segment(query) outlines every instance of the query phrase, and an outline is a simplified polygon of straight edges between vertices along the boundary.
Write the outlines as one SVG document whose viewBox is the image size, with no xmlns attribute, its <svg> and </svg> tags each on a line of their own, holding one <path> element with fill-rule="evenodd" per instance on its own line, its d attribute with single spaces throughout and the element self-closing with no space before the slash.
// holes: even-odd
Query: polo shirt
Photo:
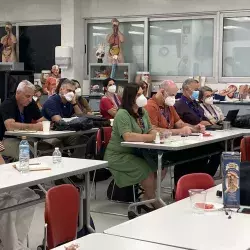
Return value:
<svg viewBox="0 0 250 250">
<path fill-rule="evenodd" d="M 42 107 L 42 113 L 43 115 L 46 119 L 51 121 L 52 117 L 56 115 L 58 115 L 62 117 L 63 118 L 70 118 L 74 114 L 74 110 L 73 106 L 70 102 L 64 103 L 62 102 L 61 97 L 60 95 L 56 94 L 54 95 L 49 97 Z"/>
<path fill-rule="evenodd" d="M 165 106 L 160 105 L 155 95 L 150 99 L 149 99 L 146 106 L 145 107 L 149 115 L 151 123 L 156 126 L 161 128 L 172 129 L 173 129 L 175 125 L 180 119 L 180 118 L 175 109 L 172 105 L 172 107 L 164 105 Z"/>
<path fill-rule="evenodd" d="M 204 115 L 204 111 L 197 101 L 193 100 L 190 100 L 186 97 L 182 95 L 182 96 L 178 102 L 176 102 L 175 107 L 178 114 L 182 120 L 183 121 L 186 123 L 193 125 L 197 125 L 198 124 L 202 121 L 206 121 L 208 120 Z"/>
<path fill-rule="evenodd" d="M 17 122 L 24 123 L 32 123 L 38 120 L 42 117 L 42 115 L 37 105 L 33 99 L 31 102 L 28 106 L 24 107 L 23 114 L 20 113 L 15 96 L 12 96 L 12 97 L 5 100 L 0 106 L 0 139 L 1 141 L 3 137 L 6 130 L 4 123 L 4 121 L 9 119 L 13 119 Z"/>
</svg>

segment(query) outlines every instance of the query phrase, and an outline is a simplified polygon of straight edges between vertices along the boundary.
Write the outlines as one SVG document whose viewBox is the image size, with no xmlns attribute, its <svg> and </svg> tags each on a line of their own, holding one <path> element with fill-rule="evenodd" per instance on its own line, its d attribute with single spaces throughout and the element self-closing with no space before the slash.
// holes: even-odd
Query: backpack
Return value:
<svg viewBox="0 0 250 250">
<path fill-rule="evenodd" d="M 139 184 L 134 185 L 135 193 L 135 197 L 134 198 L 133 189 L 133 185 L 121 188 L 119 188 L 115 183 L 114 185 L 114 180 L 112 180 L 109 185 L 107 191 L 107 196 L 109 200 L 124 202 L 135 202 L 139 200 L 139 198 L 143 192 L 143 191 L 139 186 Z M 113 192 L 113 196 L 112 194 Z"/>
<path fill-rule="evenodd" d="M 245 206 L 250 206 L 250 181 L 249 183 L 250 177 L 250 162 L 241 162 L 240 169 L 240 205 Z"/>
</svg>

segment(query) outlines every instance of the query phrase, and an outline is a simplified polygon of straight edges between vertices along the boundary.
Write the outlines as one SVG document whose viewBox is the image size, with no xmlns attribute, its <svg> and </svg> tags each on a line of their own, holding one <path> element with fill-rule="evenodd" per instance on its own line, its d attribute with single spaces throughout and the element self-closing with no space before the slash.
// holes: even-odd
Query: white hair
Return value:
<svg viewBox="0 0 250 250">
<path fill-rule="evenodd" d="M 24 92 L 25 90 L 25 88 L 29 88 L 35 91 L 35 87 L 32 83 L 27 80 L 22 80 L 24 81 L 20 82 L 18 86 L 16 91 L 19 91 Z"/>
</svg>

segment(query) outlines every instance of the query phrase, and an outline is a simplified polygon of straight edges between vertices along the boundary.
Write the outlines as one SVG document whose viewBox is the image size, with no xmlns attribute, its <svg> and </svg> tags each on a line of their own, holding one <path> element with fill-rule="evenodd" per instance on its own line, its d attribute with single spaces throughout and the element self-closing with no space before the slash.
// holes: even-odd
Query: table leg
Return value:
<svg viewBox="0 0 250 250">
<path fill-rule="evenodd" d="M 90 222 L 90 176 L 89 172 L 86 172 L 85 175 L 85 192 L 86 206 L 85 210 L 86 216 L 86 226 L 90 233 L 94 233 L 96 231 L 91 227 Z M 80 219 L 81 217 L 81 212 L 82 214 L 82 219 L 83 217 L 83 209 L 81 209 L 80 212 Z M 83 200 L 81 200 L 81 205 L 83 202 Z"/>
<path fill-rule="evenodd" d="M 231 142 L 231 150 L 233 153 L 234 149 L 234 140 L 236 139 L 232 139 Z"/>
<path fill-rule="evenodd" d="M 225 140 L 225 153 L 228 149 L 228 140 Z"/>
<path fill-rule="evenodd" d="M 162 159 L 163 153 L 159 151 L 158 154 L 158 163 L 157 178 L 157 189 L 156 198 L 164 207 L 166 204 L 161 198 L 161 180 L 162 164 Z"/>
</svg>

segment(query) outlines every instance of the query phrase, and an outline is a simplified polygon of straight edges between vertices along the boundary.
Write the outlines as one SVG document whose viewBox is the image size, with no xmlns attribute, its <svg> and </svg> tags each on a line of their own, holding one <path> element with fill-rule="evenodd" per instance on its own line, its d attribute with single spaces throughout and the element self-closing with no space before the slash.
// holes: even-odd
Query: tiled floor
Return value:
<svg viewBox="0 0 250 250">
<path fill-rule="evenodd" d="M 123 214 L 126 216 L 117 216 L 92 212 L 92 217 L 94 221 L 97 232 L 102 232 L 106 229 L 124 222 L 128 220 L 127 216 L 127 209 L 128 205 L 124 204 L 111 202 L 107 200 L 106 191 L 110 180 L 102 182 L 97 183 L 97 199 L 91 201 L 91 211 L 111 212 Z M 36 207 L 36 209 L 34 217 L 29 234 L 30 246 L 31 250 L 36 250 L 37 246 L 41 244 L 43 237 L 44 215 L 44 204 L 41 204 Z M 165 201 L 169 202 L 169 195 L 163 192 L 163 197 Z M 168 186 L 168 179 L 163 182 L 163 186 Z M 220 183 L 220 181 L 216 181 L 216 183 Z"/>
</svg>

